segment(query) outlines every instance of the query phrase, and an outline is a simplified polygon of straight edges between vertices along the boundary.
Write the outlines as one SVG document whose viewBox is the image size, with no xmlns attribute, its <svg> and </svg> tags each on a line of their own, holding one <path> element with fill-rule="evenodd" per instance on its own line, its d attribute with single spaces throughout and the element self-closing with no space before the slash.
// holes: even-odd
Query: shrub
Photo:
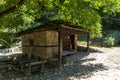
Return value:
<svg viewBox="0 0 120 80">
<path fill-rule="evenodd" d="M 2 45 L 2 47 L 9 48 L 14 45 L 18 43 L 20 40 L 19 40 L 15 37 L 13 33 L 9 33 L 5 32 L 7 33 L 4 32 L 0 32 L 0 45 Z"/>
<path fill-rule="evenodd" d="M 103 36 L 102 42 L 102 46 L 108 47 L 112 47 L 113 46 L 118 45 L 118 44 L 120 41 L 120 31 L 115 31 L 108 33 L 104 38 Z"/>
</svg>

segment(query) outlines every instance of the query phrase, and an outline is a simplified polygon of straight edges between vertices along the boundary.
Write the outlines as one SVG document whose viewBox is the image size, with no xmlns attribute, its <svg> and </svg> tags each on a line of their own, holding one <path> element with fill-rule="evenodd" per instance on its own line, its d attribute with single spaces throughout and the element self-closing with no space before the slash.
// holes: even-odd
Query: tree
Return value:
<svg viewBox="0 0 120 80">
<path fill-rule="evenodd" d="M 115 15 L 111 15 L 103 14 L 102 16 L 102 20 L 103 30 L 120 30 L 120 12 L 118 13 L 113 14 Z"/>
<path fill-rule="evenodd" d="M 0 18 L 10 13 L 14 12 L 17 8 L 16 6 L 19 6 L 23 4 L 24 0 L 20 0 L 17 5 L 11 7 L 5 10 L 0 13 Z M 6 2 L 2 0 L 1 3 L 2 6 L 5 2 L 6 4 Z"/>
<path fill-rule="evenodd" d="M 0 26 L 1 30 L 4 29 L 8 29 L 5 31 L 10 31 L 10 30 L 15 32 L 18 31 L 33 27 L 35 25 L 45 23 L 54 20 L 62 20 L 73 23 L 73 24 L 78 25 L 83 27 L 83 29 L 87 30 L 91 30 L 92 37 L 100 37 L 102 32 L 101 18 L 100 13 L 101 12 L 109 14 L 112 14 L 116 12 L 120 12 L 120 1 L 118 0 L 25 0 L 21 7 L 18 7 L 18 4 L 21 2 L 18 0 L 1 0 L 0 5 L 0 14 L 4 11 L 6 11 L 10 8 L 16 6 L 16 9 L 12 13 L 5 16 L 0 19 Z M 11 3 L 10 5 L 7 3 Z M 20 0 L 22 1 L 24 0 Z"/>
</svg>

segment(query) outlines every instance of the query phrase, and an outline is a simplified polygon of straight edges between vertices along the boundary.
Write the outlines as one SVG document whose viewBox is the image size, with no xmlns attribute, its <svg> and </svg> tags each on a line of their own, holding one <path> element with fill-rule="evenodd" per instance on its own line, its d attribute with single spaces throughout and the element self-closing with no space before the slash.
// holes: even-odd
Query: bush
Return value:
<svg viewBox="0 0 120 80">
<path fill-rule="evenodd" d="M 115 31 L 108 33 L 102 40 L 102 46 L 109 47 L 115 46 L 118 45 L 119 41 L 120 43 L 120 31 Z"/>
<path fill-rule="evenodd" d="M 15 37 L 13 33 L 1 32 L 0 33 L 0 45 L 6 48 L 9 48 L 14 45 L 18 43 L 20 40 Z"/>
</svg>

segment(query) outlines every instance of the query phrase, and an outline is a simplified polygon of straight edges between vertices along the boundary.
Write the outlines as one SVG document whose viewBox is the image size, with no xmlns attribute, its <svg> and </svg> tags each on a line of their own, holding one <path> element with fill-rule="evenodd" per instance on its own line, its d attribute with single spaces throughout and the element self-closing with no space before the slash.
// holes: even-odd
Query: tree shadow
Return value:
<svg viewBox="0 0 120 80">
<path fill-rule="evenodd" d="M 77 51 L 79 51 L 86 52 L 87 50 L 88 49 L 84 46 L 77 46 Z M 97 49 L 90 47 L 89 50 L 89 52 L 102 53 L 103 53 L 103 52 Z"/>
<path fill-rule="evenodd" d="M 67 59 L 66 62 L 67 60 L 66 64 L 63 65 L 62 68 L 58 69 L 53 69 L 46 73 L 50 76 L 47 76 L 43 75 L 44 80 L 45 79 L 49 79 L 48 78 L 51 80 L 70 80 L 71 77 L 79 78 L 83 77 L 81 78 L 87 78 L 92 76 L 93 74 L 94 73 L 100 71 L 107 70 L 107 67 L 100 63 L 91 64 L 93 63 L 84 64 L 82 63 L 89 61 L 93 61 L 97 59 L 93 58 L 83 59 L 84 57 L 89 55 L 89 53 L 81 52 L 82 53 L 78 53 L 73 55 L 66 58 Z"/>
<path fill-rule="evenodd" d="M 75 64 L 71 65 L 65 66 L 65 69 L 63 69 L 65 73 L 63 73 L 61 72 L 64 76 L 64 74 L 67 76 L 65 76 L 65 80 L 69 79 L 70 77 L 81 78 L 82 77 L 87 78 L 93 75 L 94 72 L 106 70 L 105 66 L 104 66 L 101 64 L 94 64 L 82 65 L 78 64 Z M 67 74 L 68 75 L 66 75 L 66 74 Z"/>
<path fill-rule="evenodd" d="M 100 63 L 92 64 L 91 63 L 87 64 L 82 64 L 87 61 L 92 61 L 96 59 L 92 58 L 89 58 L 91 59 L 86 59 L 72 62 L 65 65 L 63 69 L 64 72 L 67 72 L 64 74 L 67 74 L 66 77 L 67 80 L 68 78 L 73 77 L 78 78 L 79 76 L 79 78 L 82 77 L 86 78 L 92 76 L 94 72 L 103 71 L 103 70 L 107 70 L 107 66 L 106 68 L 103 64 Z M 61 73 L 63 74 L 65 73 Z"/>
<path fill-rule="evenodd" d="M 82 52 L 78 52 L 80 53 L 77 53 L 73 55 L 66 57 L 66 64 L 64 64 L 59 68 L 55 68 L 51 69 L 45 68 L 44 73 L 40 73 L 36 74 L 40 77 L 39 78 L 38 80 L 48 80 L 46 79 L 53 80 L 70 80 L 72 77 L 80 79 L 78 78 L 87 78 L 92 76 L 93 74 L 94 73 L 100 71 L 107 70 L 107 67 L 100 63 L 96 63 L 92 64 L 93 63 L 82 64 L 89 61 L 93 61 L 97 59 L 93 58 L 84 58 L 86 57 L 91 53 Z M 22 77 L 22 76 L 19 76 L 21 75 L 17 73 L 19 72 L 12 71 L 14 72 L 8 71 L 10 72 L 6 71 L 5 71 L 3 75 L 5 78 L 7 80 L 7 78 L 9 79 L 15 77 L 21 77 L 24 79 L 25 76 Z M 34 77 L 32 77 L 33 79 L 34 80 Z M 6 72 L 8 73 L 5 73 Z"/>
</svg>

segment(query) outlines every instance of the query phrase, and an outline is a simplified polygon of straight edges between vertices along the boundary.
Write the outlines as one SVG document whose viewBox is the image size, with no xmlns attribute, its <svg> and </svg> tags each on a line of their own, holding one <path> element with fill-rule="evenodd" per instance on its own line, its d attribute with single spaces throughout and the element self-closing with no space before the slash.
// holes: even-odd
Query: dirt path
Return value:
<svg viewBox="0 0 120 80">
<path fill-rule="evenodd" d="M 96 63 L 100 63 L 104 65 L 105 67 L 106 65 L 106 70 L 96 72 L 95 71 L 91 77 L 84 79 L 80 79 L 83 80 L 120 80 L 120 47 L 118 48 L 119 47 L 116 47 L 112 48 L 99 48 L 98 50 L 104 51 L 103 52 L 101 55 L 100 53 L 96 54 L 92 53 L 88 56 L 85 58 L 93 58 L 97 59 L 93 61 L 88 61 L 87 64 L 90 63 L 95 64 Z"/>
<path fill-rule="evenodd" d="M 48 73 L 43 75 L 43 80 L 120 80 L 120 48 L 116 47 L 114 48 L 95 48 L 100 52 L 95 52 L 87 53 L 81 52 L 70 57 L 69 56 L 67 60 L 67 64 L 66 64 L 61 68 L 63 69 L 57 69 L 53 71 L 55 72 L 48 72 Z"/>
<path fill-rule="evenodd" d="M 51 69 L 45 69 L 44 73 L 40 73 L 37 75 L 32 76 L 31 75 L 30 80 L 120 80 L 120 47 L 115 47 L 113 48 L 95 48 L 100 52 L 92 52 L 90 53 L 80 52 L 74 55 L 67 58 L 67 63 L 62 66 L 61 68 Z M 0 76 L 0 80 L 2 76 L 2 80 L 8 80 L 5 78 L 7 76 L 8 78 L 9 73 L 11 74 L 10 75 L 14 74 L 13 75 L 14 78 L 16 76 L 14 76 L 15 74 L 13 73 L 9 72 L 6 76 L 3 75 L 1 71 Z M 27 80 L 27 77 L 22 77 L 22 79 L 21 78 L 13 79 L 9 79 L 11 80 Z M 11 78 L 12 76 L 10 76 Z"/>
</svg>

